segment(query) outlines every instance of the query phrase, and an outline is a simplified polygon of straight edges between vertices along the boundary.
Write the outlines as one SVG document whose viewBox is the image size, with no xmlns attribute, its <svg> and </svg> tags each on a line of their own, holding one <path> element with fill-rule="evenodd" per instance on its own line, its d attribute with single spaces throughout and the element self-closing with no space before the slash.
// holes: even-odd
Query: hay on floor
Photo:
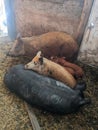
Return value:
<svg viewBox="0 0 98 130">
<path fill-rule="evenodd" d="M 81 109 L 81 110 L 79 113 L 62 116 L 53 115 L 43 111 L 33 108 L 33 110 L 38 120 L 39 124 L 42 129 L 43 130 L 97 130 L 98 128 L 98 77 L 98 70 L 91 67 L 89 67 L 78 62 L 77 63 L 84 69 L 85 75 L 84 79 L 87 83 L 87 89 L 85 92 L 85 96 L 90 97 L 91 97 L 92 101 L 92 104 Z M 0 44 L 0 130 L 31 130 L 32 128 L 27 111 L 24 104 L 23 100 L 20 99 L 9 91 L 5 86 L 3 82 L 3 77 L 8 68 L 14 65 L 21 63 L 27 63 L 29 60 L 29 58 L 25 59 L 27 58 L 20 57 L 16 58 L 6 57 L 5 55 L 9 50 L 11 46 L 11 43 L 7 44 Z"/>
</svg>

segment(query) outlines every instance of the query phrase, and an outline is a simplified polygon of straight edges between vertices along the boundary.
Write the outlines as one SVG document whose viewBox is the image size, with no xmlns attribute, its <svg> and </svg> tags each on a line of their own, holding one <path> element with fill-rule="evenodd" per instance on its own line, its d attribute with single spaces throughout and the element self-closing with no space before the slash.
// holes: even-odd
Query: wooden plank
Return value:
<svg viewBox="0 0 98 130">
<path fill-rule="evenodd" d="M 75 38 L 80 45 L 81 40 L 82 41 L 84 30 L 85 32 L 86 25 L 90 14 L 93 3 L 94 0 L 84 0 L 84 6 L 82 12 L 81 18 L 80 21 L 76 34 Z"/>
<path fill-rule="evenodd" d="M 61 31 L 66 32 L 72 35 L 73 36 L 76 32 L 80 19 L 83 6 L 84 0 L 48 0 L 28 0 L 30 1 L 24 0 L 16 0 L 14 1 L 14 5 L 16 28 L 17 32 L 21 33 L 21 35 L 25 37 L 26 36 L 39 35 L 43 33 L 45 33 L 51 31 Z"/>
<path fill-rule="evenodd" d="M 41 130 L 40 126 L 39 125 L 38 121 L 35 115 L 33 109 L 29 106 L 31 105 L 28 105 L 25 101 L 24 103 L 26 108 L 30 119 L 33 130 Z"/>
<path fill-rule="evenodd" d="M 90 17 L 86 28 L 85 31 L 82 43 L 81 45 L 79 54 L 78 59 L 83 62 L 94 67 L 94 66 L 97 67 L 98 67 L 98 0 L 94 0 L 94 1 Z"/>
</svg>

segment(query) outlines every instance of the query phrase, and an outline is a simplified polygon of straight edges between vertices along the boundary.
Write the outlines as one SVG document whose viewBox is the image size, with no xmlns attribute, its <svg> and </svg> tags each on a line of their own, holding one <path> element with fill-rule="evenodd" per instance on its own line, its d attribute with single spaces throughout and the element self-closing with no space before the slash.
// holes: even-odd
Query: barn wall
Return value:
<svg viewBox="0 0 98 130">
<path fill-rule="evenodd" d="M 50 31 L 58 30 L 59 31 L 63 31 L 68 33 L 72 35 L 73 36 L 77 35 L 75 34 L 79 24 L 82 11 L 84 2 L 84 0 L 15 0 L 14 3 L 15 18 L 16 24 L 16 28 L 17 32 L 21 33 L 22 36 L 28 36 L 37 35 Z"/>
<path fill-rule="evenodd" d="M 89 65 L 91 65 L 97 67 L 98 67 L 98 0 L 94 0 L 94 5 L 93 3 L 91 14 L 89 18 L 88 23 L 86 27 L 82 43 L 80 47 L 80 49 L 78 59 L 79 60 Z"/>
</svg>

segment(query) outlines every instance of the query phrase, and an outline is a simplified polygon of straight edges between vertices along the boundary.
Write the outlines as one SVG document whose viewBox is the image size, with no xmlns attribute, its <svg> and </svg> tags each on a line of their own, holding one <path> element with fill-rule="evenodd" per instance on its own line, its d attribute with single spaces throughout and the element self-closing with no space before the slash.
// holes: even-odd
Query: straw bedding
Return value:
<svg viewBox="0 0 98 130">
<path fill-rule="evenodd" d="M 92 104 L 81 109 L 82 110 L 78 113 L 69 115 L 62 116 L 52 115 L 50 114 L 37 109 L 33 108 L 33 110 L 38 120 L 39 124 L 42 129 L 43 130 L 97 130 L 98 128 L 98 77 L 98 70 L 87 66 L 80 63 L 77 63 L 81 66 L 82 66 L 85 72 L 85 76 L 84 79 L 87 83 L 87 91 L 86 89 L 85 94 L 87 97 L 91 97 L 92 101 Z M 19 57 L 21 58 L 15 58 L 7 57 L 5 56 L 6 52 L 10 49 L 12 43 L 2 44 L 0 42 L 0 130 L 32 130 L 31 122 L 30 122 L 27 111 L 24 104 L 24 101 L 18 98 L 18 97 L 11 93 L 9 91 L 5 86 L 3 82 L 3 77 L 8 68 L 12 66 L 13 65 L 21 63 L 26 63 L 30 60 L 29 59 L 25 57 L 26 58 Z"/>
</svg>

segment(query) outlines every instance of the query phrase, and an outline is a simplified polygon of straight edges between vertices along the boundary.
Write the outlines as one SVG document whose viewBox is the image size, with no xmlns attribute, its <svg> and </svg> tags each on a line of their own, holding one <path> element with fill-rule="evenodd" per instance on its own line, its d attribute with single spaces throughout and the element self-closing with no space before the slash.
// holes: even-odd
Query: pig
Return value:
<svg viewBox="0 0 98 130">
<path fill-rule="evenodd" d="M 58 32 L 58 31 L 56 32 L 49 32 L 38 36 L 34 36 L 30 37 L 21 38 L 21 36 L 18 36 L 16 40 L 8 54 L 10 56 L 22 56 L 22 55 L 26 56 L 30 58 L 35 56 L 38 51 L 41 50 L 46 57 L 47 58 L 51 57 L 53 54 L 53 56 L 57 56 L 62 57 L 62 56 L 66 57 L 66 59 L 70 60 L 74 60 L 76 57 L 78 50 L 78 45 L 74 39 L 68 34 L 63 32 Z"/>
<path fill-rule="evenodd" d="M 76 88 L 75 90 L 64 84 L 54 79 L 40 75 L 39 74 L 35 72 L 30 70 L 26 70 L 24 67 L 24 65 L 15 65 L 7 71 L 4 77 L 4 81 L 5 85 L 10 91 L 14 93 L 21 98 L 31 105 L 33 107 L 37 107 L 35 108 L 41 109 L 45 111 L 53 113 L 62 115 L 70 113 L 74 113 L 78 111 L 80 108 L 81 107 L 90 103 L 92 101 L 88 98 L 85 98 L 83 92 L 83 91 L 81 88 L 81 92 L 79 89 L 80 88 L 79 86 L 82 86 L 83 84 L 78 85 L 78 89 L 76 85 L 77 90 Z"/>
<path fill-rule="evenodd" d="M 66 70 L 71 73 L 74 77 L 78 79 L 78 78 L 82 78 L 84 76 L 84 72 L 82 68 L 79 66 L 73 63 L 69 62 L 66 60 L 65 61 L 65 57 L 60 57 L 62 58 L 55 56 L 57 57 L 52 56 L 50 59 L 55 62 L 63 66 L 63 68 L 64 66 Z"/>
<path fill-rule="evenodd" d="M 25 69 L 30 69 L 37 72 L 37 73 L 47 76 L 51 77 L 55 79 L 64 83 L 65 84 L 66 84 L 71 87 L 74 88 L 76 84 L 76 81 L 74 77 L 65 69 L 60 65 L 56 63 L 55 63 L 48 59 L 43 57 L 41 51 L 39 51 L 36 56 L 32 59 L 33 60 L 25 65 Z"/>
<path fill-rule="evenodd" d="M 74 76 L 75 74 L 74 70 L 73 69 L 69 67 L 65 67 L 63 66 L 68 72 Z M 52 61 L 54 62 L 53 59 Z M 57 63 L 57 62 L 56 61 L 56 63 Z M 58 62 L 58 64 L 59 64 L 59 63 Z"/>
</svg>

